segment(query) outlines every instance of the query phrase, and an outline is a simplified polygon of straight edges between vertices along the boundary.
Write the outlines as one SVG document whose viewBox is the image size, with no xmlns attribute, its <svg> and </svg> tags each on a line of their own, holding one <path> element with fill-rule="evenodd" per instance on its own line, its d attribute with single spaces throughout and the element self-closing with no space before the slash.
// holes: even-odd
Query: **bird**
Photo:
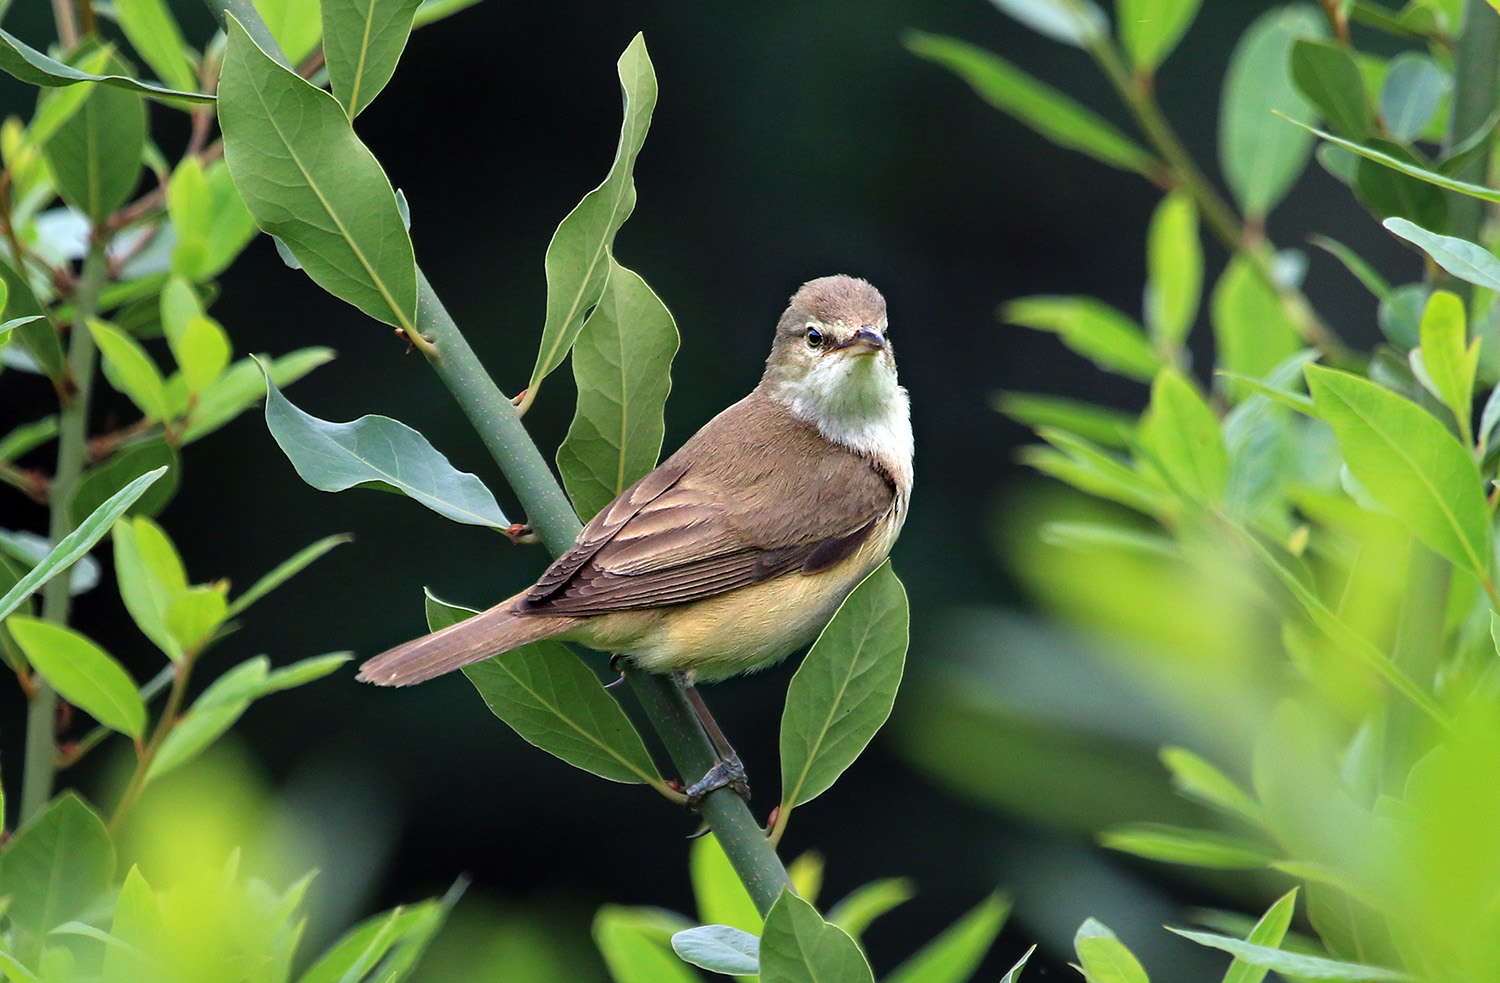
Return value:
<svg viewBox="0 0 1500 983">
<path fill-rule="evenodd" d="M 884 297 L 864 279 L 837 274 L 808 281 L 796 291 L 778 321 L 763 376 L 748 395 L 719 413 L 656 468 L 620 493 L 585 525 L 572 547 L 554 561 L 532 586 L 459 623 L 391 649 L 362 664 L 358 679 L 384 686 L 412 685 L 543 638 L 580 642 L 652 672 L 680 674 L 687 683 L 716 680 L 771 665 L 810 643 L 849 593 L 886 559 L 906 519 L 913 480 L 913 441 L 907 391 L 898 383 Z"/>
</svg>

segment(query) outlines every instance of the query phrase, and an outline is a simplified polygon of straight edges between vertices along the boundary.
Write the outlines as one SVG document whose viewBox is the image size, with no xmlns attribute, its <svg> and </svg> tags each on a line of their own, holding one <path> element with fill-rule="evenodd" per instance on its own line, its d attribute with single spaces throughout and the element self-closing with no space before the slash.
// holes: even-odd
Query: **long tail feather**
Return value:
<svg viewBox="0 0 1500 983">
<path fill-rule="evenodd" d="M 385 686 L 404 686 L 416 684 L 481 660 L 509 651 L 522 645 L 559 634 L 577 623 L 577 618 L 514 614 L 509 600 L 456 624 L 391 649 L 365 662 L 358 673 L 359 680 Z"/>
</svg>

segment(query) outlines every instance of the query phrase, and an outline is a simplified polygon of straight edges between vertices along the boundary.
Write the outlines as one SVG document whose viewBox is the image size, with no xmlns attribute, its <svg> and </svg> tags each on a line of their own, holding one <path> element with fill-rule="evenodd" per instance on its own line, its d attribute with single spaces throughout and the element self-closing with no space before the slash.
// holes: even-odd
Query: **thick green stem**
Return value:
<svg viewBox="0 0 1500 983">
<path fill-rule="evenodd" d="M 429 361 L 479 433 L 526 510 L 528 522 L 554 557 L 572 545 L 582 525 L 547 463 L 525 429 L 513 403 L 497 388 L 419 269 L 417 328 L 433 346 Z M 791 879 L 744 801 L 730 789 L 720 789 L 706 796 L 700 811 L 761 911 L 765 914 Z M 716 754 L 698 724 L 680 685 L 670 678 L 628 668 L 627 678 L 685 782 L 691 785 L 715 764 Z"/>
<path fill-rule="evenodd" d="M 1500 15 L 1484 0 L 1468 0 L 1466 6 L 1465 27 L 1455 46 L 1454 66 L 1455 85 L 1446 143 L 1449 149 L 1461 142 L 1487 121 L 1495 109 L 1497 90 L 1497 55 L 1500 51 Z M 1451 195 L 1450 234 L 1472 241 L 1478 239 L 1487 203 L 1466 195 Z M 1483 184 L 1488 174 L 1490 160 L 1489 141 L 1483 151 L 1452 176 L 1460 180 Z"/>
<path fill-rule="evenodd" d="M 94 314 L 107 269 L 104 243 L 96 242 L 87 255 L 74 297 L 74 317 L 70 334 L 68 372 L 72 386 L 71 397 L 60 413 L 56 472 L 49 494 L 49 538 L 54 544 L 74 530 L 68 504 L 87 461 L 87 427 L 97 352 L 86 321 Z M 57 697 L 51 687 L 38 677 L 28 708 L 26 751 L 22 784 L 20 819 L 23 823 L 43 807 L 51 795 L 58 761 L 55 727 Z M 42 618 L 60 624 L 67 623 L 70 607 L 69 576 L 56 576 L 42 588 Z"/>
</svg>

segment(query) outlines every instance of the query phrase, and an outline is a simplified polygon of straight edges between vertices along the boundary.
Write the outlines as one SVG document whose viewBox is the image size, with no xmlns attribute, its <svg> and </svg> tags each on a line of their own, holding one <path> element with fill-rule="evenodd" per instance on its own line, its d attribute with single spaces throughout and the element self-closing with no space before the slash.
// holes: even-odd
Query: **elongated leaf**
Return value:
<svg viewBox="0 0 1500 983">
<path fill-rule="evenodd" d="M 1164 747 L 1159 756 L 1172 775 L 1174 787 L 1178 792 L 1227 814 L 1239 817 L 1257 826 L 1264 826 L 1265 818 L 1259 805 L 1235 783 L 1212 765 L 1192 752 L 1180 747 Z"/>
<path fill-rule="evenodd" d="M 1160 169 L 1150 154 L 1111 124 L 1081 104 L 1026 73 L 1004 59 L 984 49 L 954 38 L 913 31 L 904 36 L 904 45 L 916 55 L 947 68 L 968 83 L 981 98 L 1059 146 L 1081 152 L 1105 164 L 1146 176 Z"/>
<path fill-rule="evenodd" d="M 234 667 L 214 681 L 197 699 L 163 742 L 149 768 L 147 778 L 154 780 L 193 759 L 226 732 L 243 714 L 268 676 L 269 661 L 263 656 L 258 656 Z"/>
<path fill-rule="evenodd" d="M 1219 164 L 1232 193 L 1250 219 L 1261 219 L 1277 205 L 1305 169 L 1312 141 L 1277 117 L 1278 112 L 1295 121 L 1311 122 L 1315 114 L 1298 94 L 1289 75 L 1288 62 L 1292 46 L 1298 38 L 1320 38 L 1326 35 L 1322 16 L 1308 5 L 1277 7 L 1260 16 L 1242 36 L 1231 57 L 1222 92 L 1219 138 Z"/>
<path fill-rule="evenodd" d="M 21 829 L 0 856 L 0 897 L 9 896 L 10 903 L 6 913 L 9 922 L 38 939 L 57 926 L 78 917 L 107 890 L 114 872 L 115 850 L 102 820 L 72 792 L 63 792 Z"/>
<path fill-rule="evenodd" d="M 1301 347 L 1296 326 L 1290 321 L 1275 289 L 1242 253 L 1232 257 L 1214 288 L 1210 300 L 1210 315 L 1214 331 L 1218 368 L 1226 375 L 1262 379 Z M 1248 395 L 1247 386 L 1236 384 L 1228 388 L 1237 399 Z"/>
<path fill-rule="evenodd" d="M 229 605 L 227 616 L 232 618 L 281 585 L 332 549 L 353 539 L 352 534 L 335 534 L 323 538 L 302 549 L 256 581 L 252 586 Z"/>
<path fill-rule="evenodd" d="M 658 297 L 638 275 L 609 258 L 609 276 L 603 292 L 573 345 L 573 365 L 578 395 L 576 414 L 556 457 L 560 475 L 580 517 L 587 521 L 621 492 L 656 466 L 664 434 L 664 405 L 671 386 L 670 365 L 680 340 L 672 317 Z"/>
<path fill-rule="evenodd" d="M 198 79 L 187 53 L 188 49 L 182 33 L 165 0 L 115 0 L 114 8 L 117 21 L 132 46 L 163 82 L 177 90 L 191 92 L 199 89 Z"/>
<path fill-rule="evenodd" d="M 732 976 L 755 976 L 759 971 L 760 938 L 740 929 L 725 925 L 710 924 L 681 931 L 673 935 L 671 941 L 672 949 L 684 961 L 709 971 Z"/>
<path fill-rule="evenodd" d="M 874 983 L 873 974 L 857 943 L 841 929 L 824 921 L 813 906 L 784 889 L 768 914 L 760 948 L 761 983 Z"/>
<path fill-rule="evenodd" d="M 176 450 L 164 439 L 158 438 L 131 445 L 85 473 L 68 503 L 68 509 L 76 526 L 120 489 L 145 473 L 162 468 L 168 469 L 163 479 L 155 483 L 127 510 L 128 514 L 154 516 L 167 505 L 175 494 L 180 480 L 179 459 Z"/>
<path fill-rule="evenodd" d="M 1488 578 L 1489 528 L 1481 478 L 1470 454 L 1440 422 L 1414 404 L 1366 380 L 1311 364 L 1306 368 L 1309 390 L 1323 419 L 1332 427 L 1350 470 L 1375 499 L 1402 519 L 1421 541 L 1462 568 L 1483 579 Z"/>
<path fill-rule="evenodd" d="M 1324 131 L 1288 116 L 1291 122 L 1324 140 L 1397 171 L 1420 179 L 1441 188 L 1458 192 L 1488 201 L 1500 202 L 1500 190 L 1455 179 L 1378 150 Z"/>
<path fill-rule="evenodd" d="M 1295 905 L 1298 889 L 1293 888 L 1274 903 L 1257 922 L 1248 935 L 1246 942 L 1272 949 L 1280 948 L 1295 912 Z M 1236 957 L 1225 976 L 1222 983 L 1262 983 L 1268 970 L 1264 967 L 1257 967 Z"/>
<path fill-rule="evenodd" d="M 1395 171 L 1367 159 L 1356 159 L 1354 171 L 1354 189 L 1357 197 L 1378 219 L 1406 218 L 1422 226 L 1441 228 L 1447 225 L 1448 207 L 1447 197 L 1441 189 L 1406 174 Z M 1368 146 L 1393 158 L 1402 160 L 1411 165 L 1420 165 L 1420 160 L 1413 151 L 1401 145 L 1371 137 Z"/>
<path fill-rule="evenodd" d="M 1451 87 L 1449 77 L 1427 55 L 1414 52 L 1403 52 L 1392 59 L 1381 90 L 1379 108 L 1387 132 L 1395 141 L 1406 142 L 1418 137 L 1427 127 L 1435 114 L 1443 97 Z"/>
<path fill-rule="evenodd" d="M 171 418 L 164 381 L 156 366 L 139 343 L 109 323 L 92 317 L 88 322 L 88 327 L 104 359 L 104 374 L 113 387 L 127 396 L 149 421 L 165 421 Z"/>
<path fill-rule="evenodd" d="M 73 115 L 56 130 L 43 149 L 59 195 L 77 211 L 88 217 L 97 226 L 109 218 L 130 196 L 138 184 L 147 125 L 144 101 L 139 94 L 108 86 L 97 86 L 90 92 Z M 0 54 L 8 50 L 0 43 Z"/>
<path fill-rule="evenodd" d="M 905 878 L 887 878 L 870 883 L 857 888 L 830 909 L 826 919 L 858 939 L 875 919 L 911 899 L 916 893 L 911 881 Z"/>
<path fill-rule="evenodd" d="M 155 893 L 137 867 L 132 865 L 116 898 L 111 933 L 124 944 L 110 947 L 105 952 L 100 983 L 133 983 L 149 976 L 154 969 L 145 953 L 160 939 L 161 919 L 160 905 Z"/>
<path fill-rule="evenodd" d="M 145 725 L 145 708 L 133 680 L 114 658 L 86 637 L 64 625 L 14 614 L 6 622 L 7 627 L 30 663 L 64 699 L 88 713 L 105 726 L 135 738 L 141 738 Z"/>
<path fill-rule="evenodd" d="M 1360 72 L 1352 56 L 1343 46 L 1329 42 L 1304 39 L 1293 42 L 1290 59 L 1291 74 L 1300 91 L 1318 108 L 1333 127 L 1354 139 L 1364 139 L 1371 131 L 1373 121 Z"/>
<path fill-rule="evenodd" d="M 1010 911 L 1010 903 L 998 895 L 991 895 L 885 977 L 884 983 L 963 983 L 973 974 L 994 942 Z"/>
<path fill-rule="evenodd" d="M 1430 295 L 1420 326 L 1421 353 L 1422 363 L 1438 397 L 1454 412 L 1461 433 L 1468 439 L 1470 432 L 1474 381 L 1478 361 L 1480 340 L 1476 338 L 1472 344 L 1468 344 L 1464 305 L 1456 294 L 1438 289 Z"/>
<path fill-rule="evenodd" d="M 846 598 L 797 670 L 789 687 L 781 725 L 782 809 L 786 810 L 809 801 L 826 790 L 855 760 L 889 716 L 904 667 L 908 636 L 907 595 L 887 561 Z"/>
<path fill-rule="evenodd" d="M 1032 427 L 1050 427 L 1063 429 L 1100 445 L 1121 450 L 1129 447 L 1129 440 L 1135 429 L 1136 421 L 1131 415 L 1089 403 L 1040 394 L 1007 392 L 996 394 L 990 402 L 994 408 L 1015 420 Z"/>
<path fill-rule="evenodd" d="M 1026 26 L 1053 40 L 1084 49 L 1108 33 L 1108 22 L 1101 8 L 1091 0 L 990 0 L 994 6 Z"/>
<path fill-rule="evenodd" d="M 1203 0 L 1117 0 L 1116 4 L 1119 33 L 1124 46 L 1137 70 L 1148 75 L 1152 74 L 1173 50 L 1196 16 Z"/>
<path fill-rule="evenodd" d="M 1037 947 L 1034 943 L 1007 972 L 1000 980 L 999 983 L 1020 983 L 1020 975 L 1026 964 L 1034 953 Z"/>
<path fill-rule="evenodd" d="M 1356 277 L 1377 299 L 1384 300 L 1391 292 L 1390 286 L 1371 265 L 1351 249 L 1338 241 L 1325 236 L 1316 235 L 1308 237 L 1311 243 L 1327 251 L 1340 261 L 1350 273 Z"/>
<path fill-rule="evenodd" d="M 671 931 L 685 929 L 673 925 L 665 936 L 661 931 L 671 924 L 654 909 L 634 909 L 613 905 L 604 905 L 597 914 L 592 927 L 593 936 L 615 983 L 701 983 L 702 978 L 674 954 L 670 946 Z"/>
<path fill-rule="evenodd" d="M 357 137 L 337 100 L 276 63 L 259 48 L 231 16 L 226 27 L 228 39 L 219 87 L 219 113 L 224 135 L 225 159 L 241 197 L 261 229 L 285 242 L 314 282 L 375 318 L 415 334 L 416 268 L 410 238 L 400 218 L 394 191 L 377 160 Z"/>
<path fill-rule="evenodd" d="M 421 0 L 320 0 L 325 56 L 333 91 L 351 119 L 373 100 L 391 77 L 412 29 L 412 19 Z"/>
<path fill-rule="evenodd" d="M 1203 259 L 1198 234 L 1197 212 L 1191 196 L 1179 191 L 1171 193 L 1164 198 L 1153 215 L 1148 235 L 1147 252 L 1148 277 L 1145 302 L 1146 322 L 1154 338 L 1169 348 L 1179 347 L 1190 332 L 1198 310 L 1202 281 Z"/>
<path fill-rule="evenodd" d="M 112 87 L 165 99 L 186 102 L 212 102 L 215 97 L 195 92 L 174 90 L 119 75 L 96 75 L 81 71 L 49 57 L 0 29 L 0 69 L 29 84 L 46 87 L 68 86 L 83 82 L 96 82 Z"/>
<path fill-rule="evenodd" d="M 1382 223 L 1388 230 L 1419 247 L 1441 267 L 1458 278 L 1488 289 L 1500 291 L 1500 260 L 1482 246 L 1460 238 L 1433 233 L 1402 218 L 1391 218 Z"/>
<path fill-rule="evenodd" d="M 1074 944 L 1081 966 L 1088 983 L 1149 983 L 1147 975 L 1137 959 L 1109 928 L 1092 918 L 1087 918 L 1075 935 Z"/>
<path fill-rule="evenodd" d="M 1344 981 L 1348 983 L 1401 983 L 1415 979 L 1407 974 L 1387 968 L 1363 965 L 1285 951 L 1218 934 L 1169 928 L 1169 930 L 1194 942 L 1230 953 L 1243 962 L 1268 969 L 1299 980 L 1318 981 Z"/>
<path fill-rule="evenodd" d="M 1035 329 L 1054 332 L 1069 347 L 1093 361 L 1102 368 L 1144 381 L 1154 378 L 1163 361 L 1152 349 L 1139 325 L 1122 312 L 1094 298 L 1075 297 L 1033 296 L 1011 301 L 1002 307 L 1000 313 L 1003 320 Z"/>
<path fill-rule="evenodd" d="M 354 487 L 372 487 L 398 492 L 457 522 L 503 529 L 510 525 L 492 495 L 475 475 L 458 471 L 416 431 L 390 418 L 371 415 L 343 424 L 318 419 L 294 406 L 267 377 L 266 419 L 269 430 L 305 482 L 320 490 L 334 492 Z"/>
<path fill-rule="evenodd" d="M 52 440 L 58 433 L 58 420 L 55 414 L 17 427 L 0 439 L 0 461 L 14 461 L 34 449 Z"/>
<path fill-rule="evenodd" d="M 533 400 L 543 379 L 563 361 L 582 328 L 586 311 L 598 302 L 608 279 L 611 251 L 615 235 L 633 210 L 636 199 L 633 169 L 647 132 L 657 96 L 657 81 L 642 35 L 637 34 L 616 63 L 624 101 L 622 126 L 615 158 L 603 183 L 588 193 L 560 224 L 547 248 L 545 265 L 548 288 L 547 310 L 537 360 L 531 375 L 523 408 Z"/>
<path fill-rule="evenodd" d="M 299 983 L 358 983 L 404 979 L 445 921 L 452 902 L 445 898 L 396 908 L 371 917 L 348 932 L 299 977 Z"/>
<path fill-rule="evenodd" d="M 758 934 L 763 926 L 763 919 L 716 837 L 710 832 L 694 841 L 689 858 L 689 870 L 699 919 L 706 925 L 718 924 Z"/>
<path fill-rule="evenodd" d="M 1100 843 L 1106 847 L 1150 859 L 1211 869 L 1254 869 L 1266 867 L 1273 858 L 1261 845 L 1243 838 L 1214 831 L 1177 827 L 1154 823 L 1133 823 L 1112 828 L 1100 834 Z"/>
<path fill-rule="evenodd" d="M 234 363 L 200 394 L 197 402 L 191 410 L 180 443 L 193 442 L 215 431 L 258 402 L 266 395 L 265 378 L 260 367 L 250 357 Z M 256 356 L 260 363 L 267 366 L 272 381 L 279 387 L 287 386 L 335 357 L 331 348 L 311 347 L 298 350 L 274 360 L 265 355 Z"/>
<path fill-rule="evenodd" d="M 480 0 L 423 0 L 417 9 L 414 19 L 414 27 L 420 27 L 448 17 L 480 2 Z"/>
<path fill-rule="evenodd" d="M 1193 386 L 1176 369 L 1161 370 L 1152 386 L 1151 402 L 1142 420 L 1139 436 L 1141 445 L 1166 480 L 1186 496 L 1206 504 L 1214 504 L 1222 498 L 1229 474 L 1229 462 L 1218 421 L 1209 405 Z"/>
<path fill-rule="evenodd" d="M 117 518 L 166 472 L 166 468 L 159 468 L 139 477 L 108 499 L 71 533 L 65 537 L 10 590 L 0 600 L 0 620 L 6 618 L 27 598 L 53 577 L 65 571 L 80 558 L 106 533 Z"/>
</svg>

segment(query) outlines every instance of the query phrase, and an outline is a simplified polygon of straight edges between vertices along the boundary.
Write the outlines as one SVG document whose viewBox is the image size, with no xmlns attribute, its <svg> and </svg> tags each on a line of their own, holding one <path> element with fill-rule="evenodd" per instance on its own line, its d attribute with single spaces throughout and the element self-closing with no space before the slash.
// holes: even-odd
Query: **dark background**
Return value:
<svg viewBox="0 0 1500 983">
<path fill-rule="evenodd" d="M 912 675 L 941 674 L 949 653 L 931 640 L 957 604 L 1021 604 L 994 550 L 994 525 L 1024 478 L 1012 456 L 1027 435 L 988 406 L 996 390 L 1048 391 L 1138 408 L 1145 390 L 1098 372 L 1048 337 L 998 323 L 996 303 L 1031 293 L 1087 293 L 1139 314 L 1145 225 L 1160 192 L 1138 178 L 1054 147 L 982 103 L 958 80 L 900 47 L 908 28 L 959 36 L 1004 54 L 1122 125 L 1128 122 L 1085 55 L 1032 34 L 981 0 L 740 3 L 653 2 L 521 3 L 492 0 L 416 33 L 391 84 L 358 121 L 358 129 L 409 201 L 418 260 L 504 391 L 519 390 L 531 369 L 544 306 L 543 253 L 555 224 L 608 170 L 620 122 L 615 60 L 636 31 L 644 31 L 662 92 L 636 175 L 640 203 L 616 242 L 619 258 L 645 276 L 676 315 L 682 338 L 667 415 L 667 450 L 755 383 L 784 299 L 805 279 L 841 271 L 865 277 L 886 293 L 903 382 L 911 390 L 918 459 L 914 511 L 893 557 L 913 599 Z M 692 909 L 683 860 L 692 821 L 645 790 L 602 783 L 523 745 L 456 676 L 402 693 L 355 685 L 352 671 L 256 705 L 237 728 L 253 758 L 324 841 L 327 894 L 314 936 L 379 906 L 439 893 L 461 872 L 473 874 L 476 895 L 525 909 L 560 910 L 578 932 L 603 901 Z M 197 581 L 228 576 L 241 588 L 302 545 L 334 531 L 357 536 L 258 607 L 213 655 L 204 677 L 261 651 L 278 663 L 343 648 L 365 657 L 423 631 L 421 587 L 452 600 L 483 606 L 527 584 L 546 563 L 542 551 L 448 522 L 404 499 L 359 491 L 329 497 L 301 484 L 253 411 L 185 453 L 183 490 L 162 517 Z M 919 899 L 878 924 L 869 946 L 882 972 L 997 886 L 1013 888 L 1019 908 L 988 967 L 997 976 L 1030 940 L 1128 903 L 1081 885 L 1065 913 L 1028 906 L 1027 882 L 1073 883 L 1077 869 L 1020 870 L 1054 840 L 949 795 L 878 742 L 828 795 L 799 811 L 782 852 L 818 849 L 828 860 L 825 901 L 879 875 L 915 877 Z M 242 353 L 331 344 L 340 357 L 289 391 L 302 408 L 331 420 L 385 413 L 421 430 L 461 468 L 481 475 L 517 515 L 496 469 L 434 375 L 380 326 L 284 267 L 264 236 L 225 275 L 214 311 Z M 1158 79 L 1162 101 L 1191 149 L 1212 172 L 1218 86 L 1235 37 L 1269 4 L 1210 2 Z M 1389 275 L 1414 275 L 1417 264 L 1346 200 L 1348 192 L 1314 166 L 1270 226 L 1278 245 L 1299 246 L 1311 230 L 1354 242 Z M 776 727 L 792 664 L 708 689 L 707 697 L 747 760 L 761 815 L 775 801 Z M 1368 343 L 1375 304 L 1327 255 L 1312 255 L 1308 292 L 1344 337 Z M 160 658 L 130 625 L 108 589 L 80 598 L 77 621 L 145 678 Z M 572 415 L 571 375 L 565 367 L 553 376 L 526 422 L 549 457 Z M 1129 935 L 1157 979 L 1200 978 L 1198 951 Z M 1076 852 L 1067 860 L 1154 881 L 1185 903 L 1200 899 L 1159 868 Z M 5 773 L 19 775 L 20 701 L 9 691 L 0 707 Z M 43 3 L 19 3 L 5 26 L 36 45 L 51 37 Z M 20 415 L 38 392 L 6 372 L 0 411 Z M 160 141 L 173 158 L 184 137 L 176 115 L 154 106 Z M 42 511 L 7 495 L 4 525 L 41 527 Z M 210 31 L 200 6 L 174 2 L 194 40 Z M 32 93 L 0 85 L 4 111 L 29 116 Z M 103 757 L 77 779 L 105 798 Z M 100 419 L 129 405 L 106 392 Z M 1208 244 L 1208 286 L 1224 259 Z"/>
</svg>

